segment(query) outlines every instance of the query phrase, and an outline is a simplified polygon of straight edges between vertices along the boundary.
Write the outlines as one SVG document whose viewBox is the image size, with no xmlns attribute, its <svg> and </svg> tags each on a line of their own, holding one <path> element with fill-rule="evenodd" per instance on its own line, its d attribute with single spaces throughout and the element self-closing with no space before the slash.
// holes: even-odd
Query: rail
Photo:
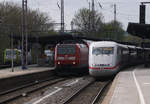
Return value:
<svg viewBox="0 0 150 104">
<path fill-rule="evenodd" d="M 27 94 L 29 94 L 39 90 L 46 87 L 50 86 L 59 82 L 62 81 L 66 80 L 66 78 L 58 78 L 56 79 L 56 77 L 52 77 L 54 78 L 50 78 L 45 80 L 40 81 L 36 81 L 32 83 L 27 84 L 20 87 L 9 90 L 4 92 L 0 93 L 0 98 L 4 97 L 8 95 L 9 96 L 9 94 L 13 94 L 15 95 L 8 97 L 5 98 L 7 99 L 2 99 L 0 100 L 0 104 L 4 104 L 12 101 L 26 95 Z M 20 89 L 21 90 L 25 89 L 28 90 L 25 88 L 29 88 L 32 87 L 31 89 L 27 91 L 22 91 L 25 93 L 21 93 Z M 38 87 L 33 87 L 33 86 L 42 84 L 43 83 L 45 82 L 48 82 L 48 83 L 45 84 Z M 18 92 L 20 93 L 15 94 L 13 93 L 15 93 Z M 54 80 L 55 78 L 55 81 L 52 80 Z M 49 82 L 47 81 L 51 81 Z"/>
<path fill-rule="evenodd" d="M 91 104 L 96 104 L 98 100 L 103 93 L 107 87 L 111 82 L 112 81 L 108 81 L 108 83 L 107 81 L 99 91 L 97 95 L 95 97 Z"/>
<path fill-rule="evenodd" d="M 70 102 L 80 93 L 89 86 L 94 83 L 94 80 L 90 82 L 89 83 L 82 87 L 78 90 L 71 96 L 62 103 L 64 104 L 69 104 L 69 102 Z"/>
</svg>

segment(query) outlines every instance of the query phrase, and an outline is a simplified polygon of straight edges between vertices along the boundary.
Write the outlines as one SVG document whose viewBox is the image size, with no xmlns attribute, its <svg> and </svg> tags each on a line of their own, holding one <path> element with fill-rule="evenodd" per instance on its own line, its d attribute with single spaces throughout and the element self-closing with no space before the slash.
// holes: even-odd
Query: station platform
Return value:
<svg viewBox="0 0 150 104">
<path fill-rule="evenodd" d="M 103 101 L 102 104 L 150 104 L 150 91 L 149 93 L 150 87 L 150 68 L 146 68 L 143 66 L 139 66 L 137 67 L 133 67 L 129 69 L 122 71 L 117 75 L 112 84 Z"/>
<path fill-rule="evenodd" d="M 44 80 L 54 75 L 54 70 L 53 72 L 54 68 L 52 67 L 40 67 L 37 65 L 30 65 L 29 64 L 28 69 L 26 69 L 22 70 L 21 66 L 15 67 L 14 66 L 14 70 L 12 73 L 12 68 L 8 68 L 0 69 L 0 82 L 1 84 L 0 89 L 0 93 L 3 92 L 7 91 L 11 89 L 13 89 L 20 86 L 35 82 L 36 81 Z"/>
<path fill-rule="evenodd" d="M 0 79 L 12 77 L 18 76 L 25 75 L 33 73 L 37 73 L 51 70 L 54 70 L 54 67 L 41 67 L 36 64 L 32 65 L 29 65 L 28 68 L 23 70 L 21 67 L 22 66 L 14 67 L 13 71 L 12 73 L 12 68 L 8 68 L 0 69 Z"/>
</svg>

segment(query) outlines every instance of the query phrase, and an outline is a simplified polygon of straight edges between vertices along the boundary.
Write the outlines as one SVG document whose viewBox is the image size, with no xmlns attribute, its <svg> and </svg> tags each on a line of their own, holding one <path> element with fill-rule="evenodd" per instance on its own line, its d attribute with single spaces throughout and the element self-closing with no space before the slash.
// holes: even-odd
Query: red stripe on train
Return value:
<svg viewBox="0 0 150 104">
<path fill-rule="evenodd" d="M 120 65 L 118 64 L 113 67 L 107 67 L 101 68 L 89 67 L 89 69 L 98 70 L 107 69 L 111 69 L 111 70 L 116 68 Z"/>
</svg>

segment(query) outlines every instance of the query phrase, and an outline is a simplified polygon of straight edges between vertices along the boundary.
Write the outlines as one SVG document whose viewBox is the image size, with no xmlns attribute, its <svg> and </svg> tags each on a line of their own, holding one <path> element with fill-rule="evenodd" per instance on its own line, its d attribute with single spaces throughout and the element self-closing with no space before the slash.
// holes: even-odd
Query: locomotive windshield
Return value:
<svg viewBox="0 0 150 104">
<path fill-rule="evenodd" d="M 6 55 L 11 55 L 12 51 L 10 50 L 11 51 L 6 51 Z M 14 49 L 13 54 L 14 55 L 16 55 L 16 51 Z"/>
<path fill-rule="evenodd" d="M 100 55 L 104 54 L 105 55 L 109 55 L 114 53 L 114 48 L 112 47 L 95 47 L 97 48 L 93 48 L 92 54 L 95 55 Z"/>
<path fill-rule="evenodd" d="M 67 54 L 75 54 L 76 52 L 75 45 L 58 45 L 58 46 L 57 50 L 58 54 L 64 54 L 62 55 Z"/>
</svg>

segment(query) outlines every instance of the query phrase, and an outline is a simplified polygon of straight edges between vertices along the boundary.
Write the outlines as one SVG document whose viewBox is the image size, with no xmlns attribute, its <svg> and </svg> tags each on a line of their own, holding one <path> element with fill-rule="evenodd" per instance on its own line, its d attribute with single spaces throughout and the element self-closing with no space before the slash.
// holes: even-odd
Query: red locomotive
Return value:
<svg viewBox="0 0 150 104">
<path fill-rule="evenodd" d="M 87 44 L 79 43 L 69 43 L 65 44 L 57 44 L 55 50 L 55 65 L 56 69 L 55 70 L 57 74 L 61 74 L 70 73 L 68 74 L 74 73 L 72 74 L 78 73 L 82 74 L 83 73 L 87 73 L 88 71 L 88 46 Z"/>
</svg>

